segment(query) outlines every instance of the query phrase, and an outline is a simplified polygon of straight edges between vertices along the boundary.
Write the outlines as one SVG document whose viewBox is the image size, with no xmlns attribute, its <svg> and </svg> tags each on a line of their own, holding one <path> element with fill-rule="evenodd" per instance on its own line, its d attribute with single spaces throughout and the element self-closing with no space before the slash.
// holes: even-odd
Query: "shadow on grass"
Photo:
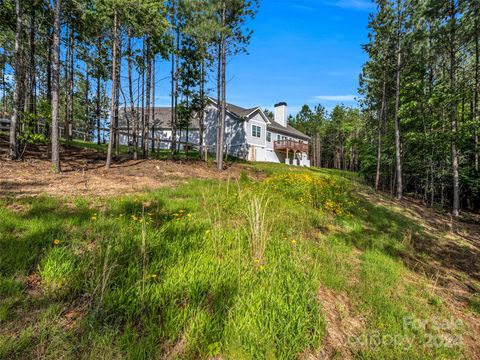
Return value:
<svg viewBox="0 0 480 360">
<path fill-rule="evenodd" d="M 345 179 L 357 181 L 361 181 L 361 178 L 358 173 L 344 170 L 340 170 L 327 168 L 309 167 L 307 170 L 316 174 L 335 176 L 337 176 Z"/>
<path fill-rule="evenodd" d="M 85 316 L 98 319 L 99 328 L 95 330 L 101 333 L 103 328 L 119 327 L 121 336 L 128 342 L 129 355 L 137 350 L 148 357 L 157 354 L 160 345 L 180 340 L 184 336 L 188 337 L 188 353 L 193 359 L 212 344 L 222 341 L 224 329 L 229 319 L 228 314 L 235 302 L 237 295 L 237 284 L 232 272 L 219 269 L 204 236 L 206 228 L 203 220 L 192 221 L 188 215 L 192 210 L 186 203 L 181 214 L 168 208 L 162 196 L 157 194 L 149 194 L 145 196 L 112 199 L 101 212 L 86 200 L 76 200 L 74 204 L 67 204 L 60 199 L 48 198 L 28 198 L 14 201 L 23 205 L 22 210 L 17 212 L 4 208 L 5 216 L 0 223 L 0 273 L 2 277 L 30 274 L 38 269 L 44 257 L 55 249 L 53 239 L 60 239 L 60 247 L 71 253 L 75 260 L 76 294 L 90 299 L 92 307 L 87 309 Z M 144 242 L 142 236 L 142 224 L 139 219 L 147 220 Z M 136 329 L 129 336 L 127 326 L 132 326 Z M 67 304 L 71 299 L 64 296 L 63 301 Z M 34 337 L 30 340 L 35 344 L 40 340 Z M 140 216 L 145 205 L 145 217 Z M 99 307 L 100 292 L 103 300 Z"/>
<path fill-rule="evenodd" d="M 421 231 L 420 226 L 404 215 L 397 213 L 382 206 L 375 205 L 363 199 L 359 199 L 357 206 L 354 207 L 350 217 L 345 217 L 341 219 L 342 227 L 338 236 L 348 243 L 353 245 L 361 250 L 378 250 L 392 257 L 397 258 L 405 256 L 405 249 L 406 239 L 412 234 Z"/>
<path fill-rule="evenodd" d="M 467 289 L 469 293 L 479 292 L 480 278 L 480 247 L 468 246 L 460 241 L 454 239 L 437 237 L 436 233 L 429 233 L 421 223 L 416 222 L 411 218 L 399 212 L 382 205 L 376 205 L 366 199 L 360 198 L 358 204 L 354 209 L 351 217 L 340 220 L 343 225 L 336 236 L 362 250 L 378 250 L 391 257 L 402 261 L 411 269 L 417 272 L 438 278 L 439 282 L 445 285 L 451 284 L 453 278 L 455 283 Z M 448 224 L 437 224 L 441 229 L 447 228 Z M 439 236 L 445 236 L 444 230 L 439 232 Z"/>
</svg>

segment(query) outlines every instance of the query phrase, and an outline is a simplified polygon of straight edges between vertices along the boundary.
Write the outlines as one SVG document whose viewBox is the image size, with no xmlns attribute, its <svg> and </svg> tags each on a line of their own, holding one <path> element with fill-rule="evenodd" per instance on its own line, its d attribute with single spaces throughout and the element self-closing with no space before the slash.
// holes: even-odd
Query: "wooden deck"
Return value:
<svg viewBox="0 0 480 360">
<path fill-rule="evenodd" d="M 274 150 L 277 151 L 283 151 L 287 152 L 291 151 L 296 152 L 306 153 L 308 154 L 309 149 L 309 145 L 306 143 L 302 143 L 297 141 L 291 140 L 277 140 L 279 141 L 274 141 Z"/>
</svg>

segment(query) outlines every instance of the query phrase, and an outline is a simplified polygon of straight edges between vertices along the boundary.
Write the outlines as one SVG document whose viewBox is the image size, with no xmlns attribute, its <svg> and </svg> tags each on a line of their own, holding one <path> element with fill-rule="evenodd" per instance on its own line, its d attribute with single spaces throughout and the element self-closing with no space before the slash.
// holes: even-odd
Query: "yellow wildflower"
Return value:
<svg viewBox="0 0 480 360">
<path fill-rule="evenodd" d="M 291 241 L 292 244 L 296 244 L 296 240 L 294 239 L 292 240 Z"/>
<path fill-rule="evenodd" d="M 95 215 L 94 214 L 91 218 L 91 221 L 96 221 L 97 220 L 97 216 Z"/>
<path fill-rule="evenodd" d="M 54 239 L 53 242 L 54 245 L 56 246 L 60 244 L 60 240 L 58 239 Z"/>
<path fill-rule="evenodd" d="M 191 215 L 190 213 L 186 215 L 190 218 L 192 217 L 192 214 Z"/>
<path fill-rule="evenodd" d="M 137 219 L 136 215 L 132 214 L 134 215 L 131 215 L 131 219 L 134 221 L 137 221 L 138 217 Z"/>
</svg>

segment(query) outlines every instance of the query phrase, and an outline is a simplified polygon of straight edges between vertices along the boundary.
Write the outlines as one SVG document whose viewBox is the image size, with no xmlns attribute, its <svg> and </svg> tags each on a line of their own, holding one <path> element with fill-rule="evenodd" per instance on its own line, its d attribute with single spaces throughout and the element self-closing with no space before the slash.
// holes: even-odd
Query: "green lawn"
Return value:
<svg viewBox="0 0 480 360">
<path fill-rule="evenodd" d="M 408 234 L 422 231 L 418 224 L 386 207 L 375 205 L 355 195 L 355 188 L 362 187 L 354 174 L 322 170 L 291 168 L 282 165 L 252 164 L 253 171 L 263 171 L 270 175 L 263 181 L 254 181 L 244 172 L 238 181 L 192 180 L 173 189 L 165 188 L 132 196 L 105 198 L 74 198 L 60 199 L 45 197 L 0 200 L 0 358 L 10 359 L 45 358 L 160 358 L 162 354 L 191 359 L 219 356 L 226 359 L 297 359 L 300 354 L 317 354 L 327 334 L 329 313 L 317 294 L 322 287 L 349 298 L 352 313 L 360 321 L 362 339 L 375 339 L 384 335 L 381 342 L 348 344 L 359 359 L 417 359 L 462 358 L 462 347 L 428 346 L 432 332 L 405 325 L 405 319 L 446 318 L 450 316 L 442 302 L 426 285 L 428 280 L 412 272 L 403 265 L 401 256 L 408 245 Z"/>
</svg>

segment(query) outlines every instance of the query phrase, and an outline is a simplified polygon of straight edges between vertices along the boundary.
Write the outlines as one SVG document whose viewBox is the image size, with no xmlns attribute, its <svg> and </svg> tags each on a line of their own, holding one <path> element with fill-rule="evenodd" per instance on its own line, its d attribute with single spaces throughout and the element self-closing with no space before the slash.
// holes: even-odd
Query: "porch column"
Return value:
<svg viewBox="0 0 480 360">
<path fill-rule="evenodd" d="M 286 164 L 290 165 L 289 154 L 289 150 L 290 149 L 286 148 L 286 155 L 285 164 Z"/>
</svg>

